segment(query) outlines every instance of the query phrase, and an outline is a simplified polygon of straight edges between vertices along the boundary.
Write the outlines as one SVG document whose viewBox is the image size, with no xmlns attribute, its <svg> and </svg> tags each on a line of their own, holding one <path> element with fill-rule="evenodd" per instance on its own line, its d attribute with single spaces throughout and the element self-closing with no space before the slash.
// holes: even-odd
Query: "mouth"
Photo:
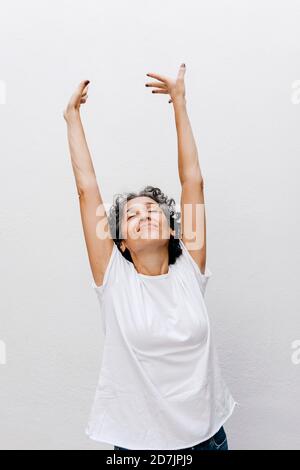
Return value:
<svg viewBox="0 0 300 470">
<path fill-rule="evenodd" d="M 140 230 L 146 227 L 151 226 L 154 228 L 158 228 L 157 225 L 158 224 L 150 223 L 145 223 L 147 224 L 143 224 L 140 226 Z"/>
</svg>

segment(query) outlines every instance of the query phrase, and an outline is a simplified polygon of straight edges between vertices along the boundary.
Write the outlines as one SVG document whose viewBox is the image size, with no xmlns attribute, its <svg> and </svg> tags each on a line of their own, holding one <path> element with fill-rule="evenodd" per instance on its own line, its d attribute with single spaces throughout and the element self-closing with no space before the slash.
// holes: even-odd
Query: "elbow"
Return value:
<svg viewBox="0 0 300 470">
<path fill-rule="evenodd" d="M 199 187 L 200 185 L 200 188 L 203 192 L 204 188 L 204 181 L 202 175 L 197 175 L 197 174 L 195 175 L 191 175 L 183 180 L 181 182 L 182 186 L 185 184 L 191 184 L 195 185 L 195 184 Z"/>
<path fill-rule="evenodd" d="M 86 182 L 85 184 L 77 185 L 77 192 L 79 197 L 85 196 L 87 194 L 98 192 L 98 185 L 96 180 L 91 180 L 93 181 Z"/>
<path fill-rule="evenodd" d="M 200 184 L 203 189 L 204 185 L 204 182 L 202 173 L 198 164 L 196 166 L 192 167 L 187 171 L 180 175 L 181 184 L 188 182 L 191 182 Z"/>
</svg>

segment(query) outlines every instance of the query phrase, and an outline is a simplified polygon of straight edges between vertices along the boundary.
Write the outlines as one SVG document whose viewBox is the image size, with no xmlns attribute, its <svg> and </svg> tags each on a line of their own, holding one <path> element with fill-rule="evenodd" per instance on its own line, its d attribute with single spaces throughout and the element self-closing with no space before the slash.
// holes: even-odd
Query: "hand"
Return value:
<svg viewBox="0 0 300 470">
<path fill-rule="evenodd" d="M 144 85 L 146 86 L 156 87 L 159 89 L 152 90 L 152 93 L 156 93 L 169 94 L 171 98 L 168 103 L 174 102 L 179 99 L 185 99 L 185 90 L 184 77 L 186 69 L 185 64 L 181 64 L 178 74 L 176 79 L 174 79 L 164 76 L 156 74 L 150 73 L 145 74 L 150 77 L 156 78 L 160 82 L 150 82 Z"/>
<path fill-rule="evenodd" d="M 88 97 L 87 93 L 88 89 L 89 80 L 87 80 L 80 82 L 80 83 L 71 97 L 71 98 L 68 104 L 63 113 L 63 115 L 66 121 L 75 114 L 79 113 L 80 107 L 82 103 L 85 103 Z"/>
</svg>

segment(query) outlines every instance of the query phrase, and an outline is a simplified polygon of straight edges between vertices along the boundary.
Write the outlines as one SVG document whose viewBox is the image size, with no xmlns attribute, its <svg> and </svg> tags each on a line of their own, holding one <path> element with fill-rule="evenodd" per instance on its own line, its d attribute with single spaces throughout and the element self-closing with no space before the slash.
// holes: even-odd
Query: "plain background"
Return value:
<svg viewBox="0 0 300 470">
<path fill-rule="evenodd" d="M 90 79 L 89 98 L 82 110 L 82 117 L 102 196 L 106 204 L 111 204 L 114 194 L 142 188 L 146 184 L 157 186 L 179 203 L 180 189 L 177 166 L 177 143 L 173 110 L 168 95 L 153 95 L 145 85 L 147 71 L 175 76 L 181 63 L 186 62 L 187 107 L 197 145 L 204 180 L 207 221 L 207 265 L 213 274 L 207 287 L 206 298 L 225 379 L 239 404 L 225 426 L 230 449 L 299 449 L 300 390 L 300 364 L 292 359 L 292 343 L 300 338 L 299 292 L 300 264 L 299 238 L 300 103 L 292 97 L 293 83 L 300 78 L 300 1 L 163 1 L 111 1 L 85 0 L 12 1 L 0 3 L 1 79 L 6 87 L 6 100 L 0 105 L 1 133 L 0 149 L 1 243 L 1 311 L 0 340 L 6 344 L 7 362 L 0 366 L 0 446 L 4 449 L 112 449 L 111 445 L 92 441 L 84 434 L 99 374 L 103 341 L 98 300 L 91 286 L 92 279 L 80 220 L 79 205 L 70 159 L 62 111 L 80 80 Z"/>
</svg>

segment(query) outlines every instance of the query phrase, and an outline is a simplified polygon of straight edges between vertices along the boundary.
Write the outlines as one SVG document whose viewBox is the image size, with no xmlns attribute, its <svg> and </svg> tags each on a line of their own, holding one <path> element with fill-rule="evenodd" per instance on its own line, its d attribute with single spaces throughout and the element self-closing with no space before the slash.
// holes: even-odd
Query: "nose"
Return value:
<svg viewBox="0 0 300 470">
<path fill-rule="evenodd" d="M 148 219 L 149 220 L 150 220 L 150 216 L 147 212 L 146 214 L 141 216 L 140 218 L 140 222 L 144 222 L 143 221 Z"/>
<path fill-rule="evenodd" d="M 139 223 L 140 226 L 146 223 L 151 223 L 151 214 L 148 213 L 148 211 L 144 211 L 144 212 L 140 214 L 140 218 Z"/>
<path fill-rule="evenodd" d="M 151 219 L 150 214 L 149 214 L 147 209 L 146 209 L 142 212 L 141 213 L 140 218 L 140 222 L 144 222 L 143 221 L 148 219 L 149 220 Z"/>
</svg>

